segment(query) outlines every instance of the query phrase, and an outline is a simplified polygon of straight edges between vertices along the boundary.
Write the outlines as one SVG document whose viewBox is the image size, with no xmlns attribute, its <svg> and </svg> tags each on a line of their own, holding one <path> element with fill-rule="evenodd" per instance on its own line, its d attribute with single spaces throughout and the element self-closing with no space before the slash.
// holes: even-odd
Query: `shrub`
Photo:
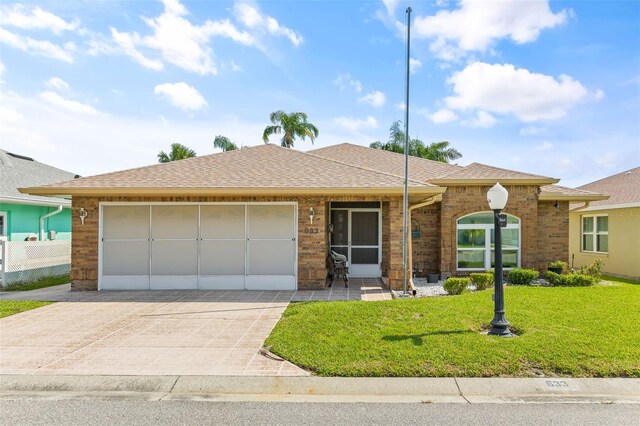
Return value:
<svg viewBox="0 0 640 426">
<path fill-rule="evenodd" d="M 600 280 L 603 263 L 602 259 L 596 259 L 591 265 L 582 267 L 578 271 L 579 274 L 587 275 L 593 277 L 596 281 Z"/>
<path fill-rule="evenodd" d="M 510 283 L 516 285 L 528 285 L 534 280 L 538 278 L 539 274 L 538 270 L 528 269 L 523 269 L 517 268 L 509 271 L 508 276 Z"/>
<path fill-rule="evenodd" d="M 445 290 L 448 294 L 453 295 L 457 295 L 462 293 L 470 283 L 470 278 L 448 278 L 445 282 L 443 286 Z"/>
<path fill-rule="evenodd" d="M 563 282 L 563 276 L 552 271 L 546 271 L 544 275 L 544 278 L 549 282 L 554 285 L 562 285 L 561 282 Z"/>
<path fill-rule="evenodd" d="M 494 281 L 494 274 L 491 272 L 487 272 L 483 273 L 471 273 L 469 277 L 470 277 L 471 282 L 475 285 L 477 290 L 483 290 L 489 287 Z"/>
<path fill-rule="evenodd" d="M 547 263 L 549 268 L 559 269 L 563 272 L 561 273 L 567 273 L 569 270 L 568 263 L 560 260 L 555 261 Z"/>
<path fill-rule="evenodd" d="M 597 281 L 595 277 L 588 275 L 577 273 L 564 276 L 564 284 L 561 285 L 576 287 L 574 286 L 590 286 L 594 285 Z"/>
</svg>

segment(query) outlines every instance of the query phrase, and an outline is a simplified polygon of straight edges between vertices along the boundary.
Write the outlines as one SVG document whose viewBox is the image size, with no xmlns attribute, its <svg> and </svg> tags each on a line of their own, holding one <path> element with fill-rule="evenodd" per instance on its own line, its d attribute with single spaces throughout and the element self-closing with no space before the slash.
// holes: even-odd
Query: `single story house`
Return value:
<svg viewBox="0 0 640 426">
<path fill-rule="evenodd" d="M 603 261 L 603 272 L 610 275 L 640 279 L 640 166 L 633 169 L 581 186 L 577 189 L 609 194 L 609 200 L 592 201 L 579 205 L 573 205 L 570 214 L 570 252 L 574 268 L 592 264 L 597 258 Z"/>
<path fill-rule="evenodd" d="M 392 289 L 403 286 L 403 219 L 404 155 L 348 144 L 342 144 L 303 152 L 270 144 L 67 181 L 63 183 L 24 188 L 20 191 L 39 196 L 72 196 L 72 287 L 77 290 L 131 289 L 324 289 L 327 277 L 326 258 L 330 249 L 347 255 L 351 276 L 382 277 Z M 601 194 L 556 186 L 558 179 L 472 163 L 465 167 L 409 157 L 409 204 L 413 229 L 410 269 L 456 276 L 493 267 L 492 218 L 486 200 L 487 190 L 498 181 L 509 190 L 509 200 L 504 212 L 508 214 L 508 224 L 503 233 L 505 267 L 545 268 L 548 261 L 569 258 L 569 202 L 603 200 Z"/>
<path fill-rule="evenodd" d="M 30 195 L 17 191 L 21 187 L 43 185 L 75 179 L 76 175 L 39 162 L 28 157 L 0 150 L 0 239 L 11 241 L 22 241 L 30 239 L 41 240 L 49 240 L 54 239 L 71 240 L 71 200 L 67 198 L 59 198 Z"/>
</svg>

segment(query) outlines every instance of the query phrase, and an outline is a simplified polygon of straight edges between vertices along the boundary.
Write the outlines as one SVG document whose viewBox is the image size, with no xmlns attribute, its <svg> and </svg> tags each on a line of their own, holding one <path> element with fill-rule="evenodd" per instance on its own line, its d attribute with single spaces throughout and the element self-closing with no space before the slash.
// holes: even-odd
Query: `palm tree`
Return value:
<svg viewBox="0 0 640 426">
<path fill-rule="evenodd" d="M 238 146 L 225 136 L 221 135 L 216 135 L 213 144 L 215 148 L 221 148 L 223 152 L 235 150 L 239 149 L 238 148 Z"/>
<path fill-rule="evenodd" d="M 283 134 L 281 141 L 281 146 L 289 148 L 293 148 L 294 140 L 299 136 L 303 141 L 308 136 L 312 143 L 318 135 L 318 130 L 315 125 L 307 121 L 307 114 L 300 112 L 295 112 L 288 114 L 281 110 L 270 113 L 270 120 L 272 124 L 266 127 L 263 134 L 263 142 L 268 143 L 269 137 L 274 134 Z"/>
<path fill-rule="evenodd" d="M 161 150 L 157 155 L 159 163 L 166 163 L 170 162 L 184 159 L 189 158 L 196 157 L 196 152 L 186 146 L 179 143 L 172 143 L 170 153 L 168 154 Z"/>
<path fill-rule="evenodd" d="M 409 155 L 441 162 L 447 163 L 462 157 L 462 154 L 450 145 L 448 141 L 435 142 L 428 145 L 416 138 L 409 140 Z M 385 150 L 400 153 L 404 153 L 404 142 L 405 136 L 404 132 L 400 127 L 401 121 L 396 121 L 391 124 L 389 138 L 387 142 L 383 142 L 377 141 L 370 144 L 370 148 Z"/>
</svg>

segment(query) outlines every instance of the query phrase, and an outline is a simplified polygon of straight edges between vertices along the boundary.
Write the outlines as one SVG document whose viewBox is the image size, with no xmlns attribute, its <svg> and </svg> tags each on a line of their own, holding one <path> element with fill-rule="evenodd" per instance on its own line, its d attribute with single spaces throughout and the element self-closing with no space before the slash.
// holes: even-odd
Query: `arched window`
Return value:
<svg viewBox="0 0 640 426">
<path fill-rule="evenodd" d="M 494 221 L 493 212 L 478 212 L 457 219 L 457 270 L 486 270 L 495 268 L 494 241 Z M 507 226 L 502 229 L 503 268 L 508 269 L 520 267 L 520 219 L 515 216 L 507 214 Z"/>
</svg>

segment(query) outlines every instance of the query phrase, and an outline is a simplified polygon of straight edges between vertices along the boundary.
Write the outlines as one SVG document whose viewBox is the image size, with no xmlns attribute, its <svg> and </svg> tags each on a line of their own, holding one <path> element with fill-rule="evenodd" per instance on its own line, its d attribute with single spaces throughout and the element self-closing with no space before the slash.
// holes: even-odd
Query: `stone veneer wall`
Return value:
<svg viewBox="0 0 640 426">
<path fill-rule="evenodd" d="M 298 289 L 323 289 L 326 284 L 326 261 L 328 242 L 327 215 L 330 201 L 382 201 L 387 207 L 383 209 L 383 240 L 386 231 L 386 239 L 383 243 L 383 257 L 386 262 L 385 274 L 389 277 L 401 277 L 402 265 L 402 215 L 400 198 L 378 197 L 275 197 L 99 197 L 74 197 L 72 201 L 72 250 L 71 281 L 73 290 L 97 290 L 98 270 L 99 202 L 109 201 L 124 202 L 241 202 L 298 201 Z M 78 214 L 80 208 L 84 208 L 88 214 L 82 226 Z M 314 208 L 315 215 L 313 225 L 309 223 L 308 211 L 310 207 Z M 305 228 L 320 228 L 319 234 L 305 233 Z M 394 224 L 388 224 L 387 218 L 393 218 Z"/>
</svg>

